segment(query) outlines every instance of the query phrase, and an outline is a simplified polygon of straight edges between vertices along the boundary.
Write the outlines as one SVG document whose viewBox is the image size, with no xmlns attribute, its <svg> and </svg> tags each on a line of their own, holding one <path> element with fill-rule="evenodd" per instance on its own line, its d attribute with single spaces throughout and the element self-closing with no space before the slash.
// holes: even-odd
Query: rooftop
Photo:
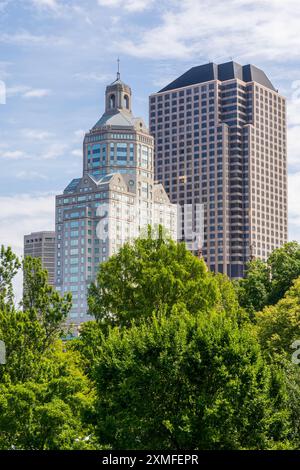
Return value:
<svg viewBox="0 0 300 470">
<path fill-rule="evenodd" d="M 256 82 L 274 91 L 277 91 L 263 71 L 255 66 L 250 64 L 243 66 L 233 61 L 221 64 L 209 63 L 194 67 L 190 69 L 178 78 L 159 91 L 159 93 L 196 84 L 214 80 L 225 81 L 233 79 L 238 79 L 245 82 Z"/>
</svg>

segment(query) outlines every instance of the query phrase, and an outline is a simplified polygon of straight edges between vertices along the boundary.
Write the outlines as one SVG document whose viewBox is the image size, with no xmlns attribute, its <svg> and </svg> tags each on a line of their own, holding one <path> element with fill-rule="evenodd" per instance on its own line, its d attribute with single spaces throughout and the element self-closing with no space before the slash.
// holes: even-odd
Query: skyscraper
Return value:
<svg viewBox="0 0 300 470">
<path fill-rule="evenodd" d="M 130 87 L 121 81 L 119 73 L 116 80 L 106 88 L 105 99 L 105 112 L 91 130 L 85 135 L 83 145 L 83 177 L 72 180 L 63 193 L 56 198 L 56 232 L 57 236 L 56 255 L 56 286 L 61 293 L 72 292 L 73 298 L 73 305 L 69 320 L 76 324 L 91 318 L 87 314 L 87 287 L 95 277 L 100 263 L 107 260 L 109 256 L 117 252 L 124 242 L 136 238 L 148 224 L 154 225 L 160 223 L 164 225 L 172 237 L 176 238 L 176 208 L 171 204 L 161 184 L 154 184 L 153 153 L 153 139 L 142 119 L 133 117 L 131 107 L 132 93 Z"/>
<path fill-rule="evenodd" d="M 212 271 L 226 273 L 233 278 L 242 277 L 248 260 L 254 257 L 265 259 L 270 252 L 287 241 L 287 161 L 286 138 L 286 99 L 280 95 L 263 71 L 252 65 L 242 66 L 234 62 L 219 64 L 210 63 L 192 68 L 158 92 L 150 96 L 150 131 L 155 139 L 155 175 L 157 180 L 163 184 L 172 203 L 204 204 L 204 239 L 202 251 L 205 260 Z"/>
<path fill-rule="evenodd" d="M 36 258 L 40 258 L 44 269 L 47 269 L 48 273 L 49 283 L 50 285 L 54 286 L 55 270 L 55 232 L 51 231 L 42 231 L 40 232 L 34 232 L 28 235 L 24 235 L 24 257 L 29 256 Z"/>
</svg>

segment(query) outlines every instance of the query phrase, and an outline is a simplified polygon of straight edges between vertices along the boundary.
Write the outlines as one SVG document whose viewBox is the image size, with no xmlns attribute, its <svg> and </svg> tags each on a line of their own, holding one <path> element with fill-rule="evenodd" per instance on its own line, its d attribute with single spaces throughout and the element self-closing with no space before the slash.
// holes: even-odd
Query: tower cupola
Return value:
<svg viewBox="0 0 300 470">
<path fill-rule="evenodd" d="M 131 114 L 131 94 L 132 96 L 131 88 L 120 79 L 119 64 L 118 60 L 118 68 L 117 77 L 115 81 L 111 84 L 106 87 L 106 106 L 105 113 L 113 113 L 120 110 L 126 111 Z"/>
</svg>

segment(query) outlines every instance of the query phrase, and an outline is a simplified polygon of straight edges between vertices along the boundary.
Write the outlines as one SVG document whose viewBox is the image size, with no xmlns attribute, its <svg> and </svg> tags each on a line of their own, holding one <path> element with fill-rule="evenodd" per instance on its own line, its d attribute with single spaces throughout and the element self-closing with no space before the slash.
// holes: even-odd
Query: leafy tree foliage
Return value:
<svg viewBox="0 0 300 470">
<path fill-rule="evenodd" d="M 264 261 L 257 259 L 249 262 L 245 278 L 236 282 L 236 289 L 240 304 L 243 307 L 249 312 L 253 314 L 261 309 L 267 304 L 270 290 L 270 273 L 269 266 Z"/>
<path fill-rule="evenodd" d="M 2 244 L 0 254 L 0 307 L 6 305 L 12 307 L 14 298 L 12 282 L 13 279 L 20 267 L 20 262 L 16 256 L 12 251 L 10 247 L 5 248 Z"/>
<path fill-rule="evenodd" d="M 186 250 L 185 246 L 166 239 L 160 229 L 157 239 L 149 229 L 148 236 L 122 248 L 119 253 L 101 265 L 96 281 L 90 288 L 89 307 L 96 320 L 83 324 L 78 340 L 63 343 L 60 338 L 66 333 L 64 323 L 71 305 L 70 295 L 62 297 L 48 285 L 47 274 L 38 260 L 25 259 L 22 265 L 24 273 L 24 293 L 21 309 L 15 308 L 12 281 L 21 264 L 11 250 L 2 248 L 0 255 L 0 339 L 6 343 L 7 363 L 0 366 L 0 449 L 95 449 L 104 447 L 118 449 L 292 449 L 300 447 L 300 379 L 299 366 L 291 362 L 291 343 L 300 338 L 299 302 L 300 297 L 299 244 L 292 242 L 275 251 L 266 262 L 256 260 L 251 262 L 245 279 L 233 284 L 227 277 L 208 272 L 204 263 Z"/>
<path fill-rule="evenodd" d="M 292 352 L 291 346 L 293 342 L 300 339 L 300 278 L 295 281 L 293 286 L 287 291 L 284 297 L 276 305 L 272 305 L 264 308 L 263 311 L 257 313 L 256 318 L 259 330 L 259 337 L 264 351 L 268 351 L 272 355 L 278 355 L 281 357 L 291 356 Z"/>
<path fill-rule="evenodd" d="M 268 263 L 270 267 L 271 277 L 271 288 L 269 298 L 269 303 L 274 304 L 280 300 L 288 289 L 292 286 L 294 280 L 300 276 L 300 245 L 296 242 L 290 242 L 272 252 L 268 259 Z"/>
<path fill-rule="evenodd" d="M 289 242 L 282 247 L 275 250 L 271 253 L 266 262 L 257 259 L 249 262 L 245 278 L 236 283 L 236 288 L 239 300 L 241 306 L 247 309 L 251 313 L 261 310 L 266 306 L 275 304 L 283 297 L 285 293 L 292 285 L 294 280 L 300 276 L 300 245 L 296 242 Z"/>
<path fill-rule="evenodd" d="M 212 274 L 208 272 L 204 262 L 194 256 L 186 249 L 185 244 L 178 244 L 161 236 L 154 240 L 151 231 L 146 239 L 140 238 L 133 244 L 127 244 L 119 252 L 100 266 L 96 281 L 90 288 L 89 297 L 89 311 L 99 322 L 125 326 L 130 326 L 133 321 L 137 322 L 145 318 L 150 318 L 153 311 L 164 309 L 166 313 L 170 312 L 174 304 L 183 302 L 191 313 L 208 311 L 221 298 L 217 283 Z"/>
<path fill-rule="evenodd" d="M 33 376 L 24 381 L 12 382 L 8 381 L 0 383 L 0 449 L 39 450 L 70 449 L 89 449 L 98 447 L 92 434 L 92 426 L 88 424 L 93 406 L 93 389 L 88 379 L 81 371 L 80 358 L 75 352 L 62 350 L 62 343 L 58 342 L 47 354 L 42 357 L 38 375 L 36 370 L 33 371 Z"/>
<path fill-rule="evenodd" d="M 84 326 L 77 346 L 84 358 L 85 370 L 97 385 L 97 431 L 103 442 L 116 448 L 187 448 L 191 449 L 252 448 L 290 448 L 295 444 L 292 428 L 298 416 L 298 408 L 289 404 L 290 378 L 297 385 L 297 374 L 288 376 L 287 361 L 278 363 L 273 355 L 268 355 L 263 340 L 263 325 L 254 311 L 263 308 L 268 301 L 271 290 L 270 265 L 261 261 L 252 262 L 247 280 L 234 287 L 226 276 L 209 274 L 206 269 L 200 269 L 201 261 L 191 256 L 183 246 L 161 238 L 154 241 L 150 235 L 146 240 L 137 240 L 134 245 L 128 245 L 101 267 L 97 280 L 90 290 L 89 307 L 98 320 Z M 248 303 L 243 304 L 251 314 L 256 325 L 249 323 L 249 317 L 242 312 L 237 299 L 243 294 Z M 190 292 L 199 292 L 199 285 L 201 300 Z M 193 271 L 190 266 L 196 267 L 196 275 L 189 276 Z M 203 364 L 203 368 L 196 369 L 198 363 Z M 204 336 L 196 339 L 196 332 Z M 203 290 L 203 284 L 211 287 Z"/>
<path fill-rule="evenodd" d="M 289 440 L 292 444 L 294 448 L 299 449 L 300 443 L 300 404 L 299 400 L 300 392 L 300 365 L 292 362 L 292 354 L 295 353 L 298 360 L 300 355 L 299 351 L 300 329 L 300 278 L 298 278 L 290 289 L 286 292 L 284 297 L 276 304 L 265 307 L 261 312 L 256 313 L 256 320 L 258 335 L 262 350 L 271 370 L 274 374 L 281 375 L 285 385 L 287 397 L 286 404 L 286 408 L 289 416 L 290 426 Z"/>
<path fill-rule="evenodd" d="M 0 376 L 5 377 L 8 373 L 11 380 L 15 382 L 25 380 L 39 370 L 42 356 L 64 332 L 64 324 L 67 314 L 71 307 L 71 298 L 69 294 L 62 298 L 48 283 L 47 271 L 43 270 L 39 259 L 26 258 L 23 263 L 24 283 L 23 309 L 19 310 L 13 307 L 9 299 L 9 303 L 3 304 L 0 310 L 0 337 L 6 345 L 6 366 L 0 368 Z M 11 280 L 14 274 L 11 273 Z"/>
<path fill-rule="evenodd" d="M 48 284 L 47 272 L 43 270 L 39 260 L 28 258 L 23 262 L 24 284 L 23 310 L 17 310 L 14 305 L 11 282 L 20 265 L 19 261 L 11 251 L 2 249 L 0 270 L 3 279 L 2 302 L 0 309 L 0 338 L 6 344 L 6 364 L 0 366 L 0 449 L 56 449 L 95 448 L 91 426 L 89 422 L 93 407 L 93 389 L 89 380 L 84 374 L 79 353 L 72 351 L 59 339 L 64 329 L 63 324 L 71 305 L 71 299 L 69 295 L 62 297 Z"/>
<path fill-rule="evenodd" d="M 108 335 L 102 335 L 94 374 L 98 392 L 96 406 L 98 415 L 97 430 L 99 437 L 116 449 L 260 449 L 274 446 L 286 438 L 288 421 L 284 405 L 282 385 L 279 380 L 276 395 L 274 391 L 271 374 L 262 357 L 253 326 L 240 328 L 235 320 L 213 311 L 206 316 L 190 314 L 181 307 L 174 306 L 170 315 L 155 315 L 151 323 L 143 322 L 128 329 L 111 328 Z"/>
</svg>

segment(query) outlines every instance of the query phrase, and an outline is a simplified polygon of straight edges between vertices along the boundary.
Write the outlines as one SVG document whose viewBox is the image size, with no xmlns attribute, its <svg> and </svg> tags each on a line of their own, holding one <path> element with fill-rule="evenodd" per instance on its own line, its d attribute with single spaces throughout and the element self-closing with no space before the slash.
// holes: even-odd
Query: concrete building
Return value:
<svg viewBox="0 0 300 470">
<path fill-rule="evenodd" d="M 158 92 L 150 96 L 150 131 L 155 140 L 155 178 L 164 185 L 171 202 L 182 204 L 204 204 L 204 237 L 202 251 L 205 260 L 212 271 L 226 273 L 233 278 L 243 277 L 246 262 L 253 257 L 265 259 L 271 251 L 287 241 L 287 160 L 286 137 L 286 99 L 279 94 L 263 71 L 252 65 L 242 66 L 234 62 L 219 64 L 210 63 L 192 68 Z"/>
<path fill-rule="evenodd" d="M 136 238 L 148 224 L 162 223 L 173 238 L 176 238 L 176 208 L 170 202 L 161 184 L 154 184 L 153 153 L 153 139 L 142 119 L 133 117 L 131 106 L 132 94 L 130 87 L 121 81 L 119 73 L 116 80 L 106 88 L 105 99 L 105 112 L 92 129 L 85 135 L 83 145 L 83 177 L 72 180 L 63 193 L 56 198 L 56 287 L 62 294 L 69 291 L 73 294 L 73 305 L 69 321 L 78 324 L 91 318 L 87 314 L 87 287 L 95 277 L 100 263 L 107 260 L 109 256 L 117 252 L 124 242 Z"/>
<path fill-rule="evenodd" d="M 24 236 L 24 257 L 29 256 L 41 259 L 43 268 L 47 269 L 49 278 L 49 284 L 54 286 L 55 282 L 55 231 L 42 231 L 40 232 L 35 232 Z"/>
</svg>

